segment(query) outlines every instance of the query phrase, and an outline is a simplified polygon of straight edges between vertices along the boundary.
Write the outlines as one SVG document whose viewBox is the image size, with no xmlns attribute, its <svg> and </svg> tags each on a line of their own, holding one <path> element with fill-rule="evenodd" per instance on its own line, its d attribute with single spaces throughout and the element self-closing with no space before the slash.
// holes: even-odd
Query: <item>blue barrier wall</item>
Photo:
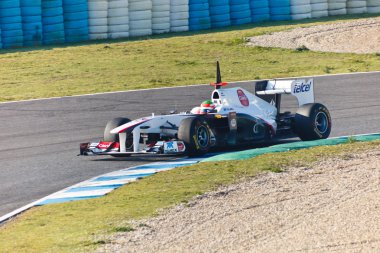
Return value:
<svg viewBox="0 0 380 253">
<path fill-rule="evenodd" d="M 225 27 L 231 25 L 230 11 L 229 0 L 209 0 L 209 8 L 210 14 L 211 28 Z"/>
<path fill-rule="evenodd" d="M 16 0 L 0 0 L 0 27 L 2 31 L 1 35 L 3 48 L 8 48 L 19 47 L 23 46 L 23 36 L 22 23 L 21 14 L 20 1 Z"/>
<path fill-rule="evenodd" d="M 42 0 L 42 22 L 43 30 L 42 28 L 43 33 L 42 40 L 43 44 L 55 44 L 64 43 L 65 41 L 64 27 L 63 10 L 62 0 Z"/>
<path fill-rule="evenodd" d="M 88 16 L 88 9 L 87 0 L 63 0 L 63 8 L 64 26 L 65 42 L 74 42 L 85 41 L 89 39 Z"/>
<path fill-rule="evenodd" d="M 270 14 L 269 1 L 267 0 L 251 0 L 250 3 L 251 12 L 252 18 L 252 22 L 261 22 L 270 20 Z"/>
<path fill-rule="evenodd" d="M 290 20 L 291 18 L 290 4 L 290 0 L 271 0 L 269 1 L 270 13 L 270 19 L 276 21 Z"/>
<path fill-rule="evenodd" d="M 24 46 L 32 46 L 41 45 L 42 41 L 42 4 L 41 0 L 20 0 L 21 12 L 22 23 L 23 37 L 23 42 Z"/>
<path fill-rule="evenodd" d="M 192 30 L 200 30 L 207 29 L 211 28 L 211 24 L 208 0 L 189 0 L 189 29 Z"/>
<path fill-rule="evenodd" d="M 130 36 L 147 35 L 143 33 L 130 32 L 137 19 L 139 26 L 142 20 L 145 26 L 150 27 L 160 21 L 170 19 L 170 31 L 175 32 L 191 30 L 193 31 L 272 20 L 276 21 L 307 18 L 341 14 L 337 9 L 326 0 L 322 3 L 318 1 L 292 0 L 175 0 L 155 1 L 155 7 L 156 15 L 152 15 L 150 0 L 104 0 L 100 1 L 88 0 L 0 0 L 0 48 L 14 48 L 24 46 L 34 46 L 44 44 L 70 43 L 84 41 L 91 39 L 116 38 L 122 38 Z M 356 0 L 339 0 L 339 4 L 350 7 L 351 12 L 357 12 L 380 13 L 380 0 L 360 0 L 360 6 L 356 6 Z M 99 27 L 109 32 L 113 36 L 92 36 L 90 27 Z M 161 32 L 168 32 L 169 23 L 167 24 Z M 122 28 L 116 29 L 114 25 L 118 25 Z M 109 5 L 113 8 L 102 8 Z M 305 14 L 304 9 L 309 11 Z"/>
<path fill-rule="evenodd" d="M 239 25 L 244 24 L 251 23 L 251 15 L 250 4 L 250 0 L 230 0 L 230 8 L 231 24 L 234 25 Z"/>
<path fill-rule="evenodd" d="M 41 45 L 42 39 L 42 4 L 41 0 L 20 0 L 21 12 L 22 28 L 24 40 L 23 42 L 24 46 L 34 46 Z"/>
</svg>

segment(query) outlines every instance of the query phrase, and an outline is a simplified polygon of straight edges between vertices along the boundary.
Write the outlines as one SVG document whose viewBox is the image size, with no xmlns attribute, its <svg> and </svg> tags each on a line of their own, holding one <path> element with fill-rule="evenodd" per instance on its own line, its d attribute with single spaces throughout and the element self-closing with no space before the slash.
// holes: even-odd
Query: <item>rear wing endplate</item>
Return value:
<svg viewBox="0 0 380 253">
<path fill-rule="evenodd" d="M 263 89 L 255 92 L 258 95 L 269 95 L 286 94 L 290 94 L 296 97 L 300 106 L 306 104 L 310 103 L 314 103 L 314 98 L 313 79 L 311 78 L 309 79 L 303 79 L 281 80 L 271 80 L 267 81 L 266 87 Z"/>
</svg>

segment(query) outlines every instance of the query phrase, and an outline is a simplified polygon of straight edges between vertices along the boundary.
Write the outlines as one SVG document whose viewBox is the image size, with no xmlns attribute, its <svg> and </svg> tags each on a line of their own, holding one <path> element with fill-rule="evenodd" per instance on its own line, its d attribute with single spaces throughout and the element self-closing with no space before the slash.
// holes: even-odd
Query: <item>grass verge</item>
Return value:
<svg viewBox="0 0 380 253">
<path fill-rule="evenodd" d="M 313 52 L 308 50 L 294 50 L 245 46 L 246 38 L 259 35 L 295 28 L 362 18 L 370 15 L 331 17 L 330 18 L 298 21 L 272 22 L 239 26 L 231 28 L 155 36 L 150 39 L 142 38 L 127 40 L 93 42 L 89 44 L 83 44 L 59 46 L 48 46 L 37 48 L 14 50 L 0 50 L 0 101 L 7 101 L 82 94 L 122 90 L 205 83 L 214 82 L 215 68 L 215 60 L 221 60 L 224 81 L 232 81 L 336 73 L 380 70 L 380 59 L 378 54 L 363 55 Z"/>
<path fill-rule="evenodd" d="M 193 166 L 178 168 L 174 170 L 163 172 L 125 186 L 102 198 L 61 204 L 56 204 L 35 208 L 21 215 L 15 220 L 0 227 L 0 252 L 80 252 L 93 250 L 100 245 L 107 243 L 110 234 L 118 232 L 126 232 L 134 230 L 127 224 L 131 220 L 156 215 L 158 210 L 189 201 L 193 197 L 208 191 L 214 190 L 220 186 L 229 184 L 248 179 L 264 171 L 280 172 L 290 166 L 309 166 L 314 162 L 333 157 L 342 157 L 346 159 L 350 159 L 351 154 L 380 148 L 380 141 L 366 143 L 352 142 L 342 145 L 315 148 L 304 150 L 263 155 L 249 160 L 198 164 Z"/>
</svg>

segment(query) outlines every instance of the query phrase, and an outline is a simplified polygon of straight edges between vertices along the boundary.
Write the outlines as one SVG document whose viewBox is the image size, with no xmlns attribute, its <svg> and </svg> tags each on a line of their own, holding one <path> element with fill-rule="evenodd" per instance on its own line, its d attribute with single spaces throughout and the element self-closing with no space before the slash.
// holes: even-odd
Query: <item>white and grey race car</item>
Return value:
<svg viewBox="0 0 380 253">
<path fill-rule="evenodd" d="M 294 133 L 302 140 L 314 140 L 327 138 L 331 130 L 331 118 L 328 109 L 323 105 L 314 101 L 313 79 L 269 80 L 256 83 L 255 95 L 242 88 L 223 88 L 227 85 L 221 81 L 219 63 L 217 63 L 217 82 L 212 84 L 215 88 L 211 94 L 210 102 L 214 106 L 209 110 L 202 111 L 198 106 L 189 112 L 164 115 L 153 115 L 133 120 L 126 118 L 116 118 L 108 122 L 105 128 L 103 141 L 80 144 L 80 155 L 97 155 L 128 156 L 135 154 L 154 154 L 171 155 L 176 154 L 199 155 L 206 154 L 211 148 L 226 147 L 232 147 L 242 145 L 250 145 L 271 139 L 277 135 L 284 133 Z M 295 113 L 286 112 L 280 113 L 281 97 L 284 93 L 297 97 L 299 107 Z"/>
</svg>

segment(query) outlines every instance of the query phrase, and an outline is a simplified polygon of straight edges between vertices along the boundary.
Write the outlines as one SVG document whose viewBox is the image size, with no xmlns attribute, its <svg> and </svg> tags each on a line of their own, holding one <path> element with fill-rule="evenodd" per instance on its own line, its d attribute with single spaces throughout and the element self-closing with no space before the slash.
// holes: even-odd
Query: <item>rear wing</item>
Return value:
<svg viewBox="0 0 380 253">
<path fill-rule="evenodd" d="M 283 94 L 290 94 L 296 97 L 300 106 L 306 104 L 310 103 L 314 103 L 314 98 L 313 79 L 312 78 L 308 79 L 302 79 L 280 80 L 275 80 L 263 81 L 256 83 L 256 94 L 260 96 L 277 96 Z"/>
</svg>

